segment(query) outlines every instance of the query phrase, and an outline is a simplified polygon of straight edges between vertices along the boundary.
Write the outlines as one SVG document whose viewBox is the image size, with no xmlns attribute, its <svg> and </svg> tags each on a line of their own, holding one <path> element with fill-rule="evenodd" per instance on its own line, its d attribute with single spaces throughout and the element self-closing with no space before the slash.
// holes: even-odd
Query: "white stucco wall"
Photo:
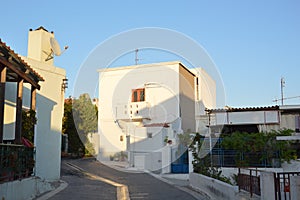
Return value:
<svg viewBox="0 0 300 200">
<path fill-rule="evenodd" d="M 48 182 L 47 182 L 36 177 L 31 177 L 25 179 L 8 182 L 7 182 L 0 184 L 0 198 L 4 200 L 16 200 L 33 199 L 42 194 L 51 190 L 55 189 L 55 187 Z"/>
<path fill-rule="evenodd" d="M 64 92 L 62 89 L 62 83 L 66 73 L 64 69 L 53 66 L 53 58 L 45 63 L 45 52 L 51 52 L 50 48 L 49 39 L 54 36 L 53 33 L 46 32 L 42 30 L 30 32 L 29 35 L 28 54 L 30 58 L 20 56 L 29 66 L 46 80 L 38 83 L 41 85 L 41 90 L 37 90 L 36 100 L 37 124 L 35 130 L 34 144 L 36 148 L 35 162 L 35 177 L 4 183 L 0 184 L 0 198 L 7 199 L 31 199 L 47 191 L 55 188 L 48 182 L 60 180 L 61 148 L 61 136 L 62 122 L 64 103 Z M 4 140 L 15 140 L 15 129 L 16 101 L 17 87 L 16 83 L 6 83 L 5 99 Z M 31 88 L 30 84 L 24 82 L 23 89 L 23 108 L 30 108 L 30 104 L 31 100 L 30 96 Z"/>
<path fill-rule="evenodd" d="M 28 34 L 28 50 L 27 57 L 34 60 L 41 61 L 44 63 L 48 63 L 47 64 L 52 66 L 54 62 L 54 59 L 49 59 L 49 54 L 51 57 L 51 51 L 50 38 L 54 38 L 54 34 L 55 33 L 46 31 L 41 28 L 40 29 L 34 30 L 30 30 Z"/>
<path fill-rule="evenodd" d="M 126 134 L 130 134 L 130 142 L 132 143 L 147 139 L 147 133 L 153 133 L 153 140 L 155 134 L 161 130 L 157 131 L 156 128 L 141 128 L 139 123 L 128 123 L 128 121 L 141 120 L 141 117 L 149 118 L 152 120 L 142 120 L 145 124 L 171 122 L 179 118 L 179 99 L 178 64 L 173 64 L 155 65 L 150 65 L 139 67 L 125 67 L 121 69 L 109 69 L 105 71 L 100 71 L 99 78 L 99 123 L 100 145 L 100 151 L 105 157 L 114 152 L 122 151 L 126 150 Z M 145 88 L 145 105 L 139 105 L 138 110 L 135 105 L 143 103 L 131 103 L 131 97 L 132 89 Z M 157 147 L 150 144 L 144 144 L 143 148 L 151 150 Z M 124 141 L 120 141 L 120 136 L 123 136 Z M 127 125 L 119 120 L 127 121 Z M 137 109 L 139 114 L 135 115 Z M 123 128 L 119 126 L 122 122 Z M 139 136 L 143 131 L 143 136 Z"/>
<path fill-rule="evenodd" d="M 202 68 L 195 68 L 190 70 L 195 74 L 198 79 L 198 87 L 196 81 L 195 82 L 196 85 L 195 90 L 196 103 L 195 104 L 196 126 L 196 132 L 198 132 L 204 135 L 208 132 L 207 123 L 203 122 L 205 121 L 202 116 L 206 115 L 205 114 L 205 108 L 212 109 L 216 108 L 216 84 L 215 82 L 206 71 Z"/>
<path fill-rule="evenodd" d="M 34 60 L 22 57 L 33 69 L 45 79 L 45 81 L 39 83 L 41 86 L 41 90 L 37 90 L 36 102 L 37 122 L 35 129 L 35 139 L 34 143 L 36 147 L 36 175 L 42 178 L 52 180 L 56 180 L 60 178 L 60 160 L 61 138 L 62 121 L 64 100 L 64 91 L 62 91 L 62 79 L 65 78 L 66 74 L 65 70 Z M 4 130 L 4 140 L 14 140 L 15 136 L 15 116 L 16 110 L 15 106 L 16 98 L 16 83 L 7 83 L 5 97 L 5 107 Z M 31 87 L 29 83 L 24 83 L 23 90 L 23 108 L 30 108 L 30 95 Z"/>
<path fill-rule="evenodd" d="M 239 199 L 238 197 L 237 199 L 238 193 L 238 186 L 233 186 L 221 181 L 200 174 L 194 173 L 190 173 L 189 175 L 189 179 L 190 185 L 191 187 L 204 193 L 210 197 L 210 199 L 219 199 L 228 200 Z"/>
<path fill-rule="evenodd" d="M 280 122 L 280 127 L 281 129 L 285 128 L 288 129 L 295 130 L 296 125 L 295 118 L 296 115 L 294 114 L 283 114 L 280 116 L 281 124 Z"/>
<path fill-rule="evenodd" d="M 100 150 L 99 160 L 105 159 L 117 152 L 128 150 L 130 164 L 134 165 L 143 163 L 143 166 L 152 170 L 158 166 L 163 167 L 163 172 L 170 172 L 171 152 L 167 153 L 164 140 L 166 136 L 172 141 L 172 145 L 176 145 L 176 135 L 189 129 L 193 131 L 196 129 L 196 124 L 195 115 L 199 115 L 201 108 L 203 113 L 206 107 L 215 107 L 216 101 L 216 94 L 215 83 L 204 70 L 200 70 L 198 75 L 200 87 L 195 87 L 195 75 L 178 62 L 168 62 L 124 67 L 100 70 L 99 73 L 99 115 L 98 120 L 100 140 Z M 145 88 L 145 102 L 131 102 L 132 94 L 132 89 Z M 143 127 L 152 124 L 161 124 L 168 123 L 170 127 L 166 128 L 159 126 Z M 150 166 L 151 162 L 157 162 L 161 162 L 156 167 Z M 196 107 L 196 97 L 201 103 L 202 107 Z M 146 162 L 145 158 L 152 159 Z M 121 136 L 124 141 L 119 141 Z M 152 138 L 149 138 L 149 134 L 152 134 Z M 130 141 L 125 140 L 130 137 Z"/>
<path fill-rule="evenodd" d="M 6 140 L 14 140 L 15 138 L 15 132 L 16 108 L 16 101 L 17 87 L 16 83 L 11 82 L 7 82 L 6 84 L 5 93 L 5 97 L 4 114 L 5 112 L 4 119 L 4 132 L 3 139 Z"/>
<path fill-rule="evenodd" d="M 36 176 L 50 180 L 56 180 L 60 179 L 60 162 L 62 125 L 62 121 L 64 105 L 64 92 L 62 89 L 62 84 L 66 74 L 65 70 L 48 64 L 24 57 L 22 57 L 31 67 L 45 79 L 45 81 L 40 83 L 41 89 L 37 91 L 36 103 L 37 119 L 38 119 L 35 131 L 35 141 L 34 141 L 36 148 Z M 29 95 L 30 89 L 22 91 L 24 92 L 24 96 Z"/>
<path fill-rule="evenodd" d="M 205 113 L 205 108 L 212 109 L 216 108 L 216 84 L 215 82 L 206 71 L 202 68 L 195 68 L 190 70 L 195 74 L 198 79 L 198 88 L 196 88 L 197 101 L 196 108 L 196 115 L 204 115 Z"/>
</svg>

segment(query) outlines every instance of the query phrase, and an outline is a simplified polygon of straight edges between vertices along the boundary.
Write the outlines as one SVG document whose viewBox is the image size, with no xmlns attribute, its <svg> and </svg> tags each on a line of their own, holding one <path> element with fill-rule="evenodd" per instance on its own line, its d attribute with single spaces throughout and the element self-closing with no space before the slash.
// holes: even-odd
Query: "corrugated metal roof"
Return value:
<svg viewBox="0 0 300 200">
<path fill-rule="evenodd" d="M 207 109 L 204 111 L 212 113 L 221 112 L 236 112 L 253 111 L 257 111 L 274 110 L 279 110 L 279 106 L 267 106 L 263 107 L 245 107 L 239 108 L 229 107 L 217 109 Z"/>
</svg>

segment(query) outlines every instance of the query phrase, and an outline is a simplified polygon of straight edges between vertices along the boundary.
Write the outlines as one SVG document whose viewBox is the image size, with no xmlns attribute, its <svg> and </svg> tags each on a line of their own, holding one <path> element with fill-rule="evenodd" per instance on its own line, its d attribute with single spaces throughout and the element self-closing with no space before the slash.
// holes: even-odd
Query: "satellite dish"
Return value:
<svg viewBox="0 0 300 200">
<path fill-rule="evenodd" d="M 50 60 L 54 58 L 54 54 L 56 56 L 60 56 L 64 51 L 68 49 L 68 46 L 65 46 L 63 51 L 61 51 L 60 46 L 56 39 L 54 38 L 50 38 L 50 41 L 51 51 L 49 55 L 48 53 L 48 57 L 44 60 L 46 61 Z"/>
<path fill-rule="evenodd" d="M 55 56 L 60 56 L 61 55 L 61 51 L 60 46 L 56 39 L 54 38 L 50 38 L 50 44 L 53 52 Z"/>
</svg>

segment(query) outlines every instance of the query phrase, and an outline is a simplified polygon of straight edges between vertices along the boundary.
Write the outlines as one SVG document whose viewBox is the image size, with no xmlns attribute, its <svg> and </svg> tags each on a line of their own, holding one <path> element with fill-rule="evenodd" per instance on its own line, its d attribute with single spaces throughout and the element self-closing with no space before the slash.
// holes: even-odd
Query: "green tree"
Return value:
<svg viewBox="0 0 300 200">
<path fill-rule="evenodd" d="M 69 98 L 65 100 L 64 107 L 64 114 L 62 126 L 62 131 L 63 133 L 68 135 L 68 149 L 69 153 L 75 153 L 73 154 L 79 155 L 84 152 L 85 148 L 77 132 L 77 130 L 74 122 L 73 115 L 72 106 L 73 108 L 73 99 L 71 98 Z"/>
<path fill-rule="evenodd" d="M 79 135 L 81 139 L 85 146 L 86 152 L 90 154 L 94 154 L 94 148 L 93 146 L 88 139 L 88 134 L 91 134 L 97 132 L 98 121 L 97 116 L 97 110 L 95 106 L 92 103 L 91 99 L 88 94 L 82 94 L 78 99 L 74 100 L 73 105 L 73 115 L 75 124 Z"/>
</svg>

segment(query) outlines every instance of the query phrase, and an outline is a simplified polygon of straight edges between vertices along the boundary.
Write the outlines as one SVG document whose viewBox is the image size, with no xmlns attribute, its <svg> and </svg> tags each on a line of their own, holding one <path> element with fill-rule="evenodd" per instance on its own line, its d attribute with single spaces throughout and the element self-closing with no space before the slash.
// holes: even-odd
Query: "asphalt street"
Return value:
<svg viewBox="0 0 300 200">
<path fill-rule="evenodd" d="M 68 183 L 68 187 L 50 198 L 50 200 L 61 200 L 70 199 L 74 200 L 89 199 L 108 199 L 110 200 L 117 199 L 117 191 L 115 186 L 92 178 L 72 167 L 72 165 L 77 166 L 84 171 L 99 177 L 124 185 L 128 186 L 129 195 L 130 199 L 167 200 L 174 200 L 176 199 L 185 200 L 202 199 L 200 198 L 196 198 L 188 192 L 184 191 L 173 185 L 164 182 L 146 173 L 129 173 L 113 169 L 93 159 L 62 159 L 61 175 L 61 179 Z"/>
</svg>

